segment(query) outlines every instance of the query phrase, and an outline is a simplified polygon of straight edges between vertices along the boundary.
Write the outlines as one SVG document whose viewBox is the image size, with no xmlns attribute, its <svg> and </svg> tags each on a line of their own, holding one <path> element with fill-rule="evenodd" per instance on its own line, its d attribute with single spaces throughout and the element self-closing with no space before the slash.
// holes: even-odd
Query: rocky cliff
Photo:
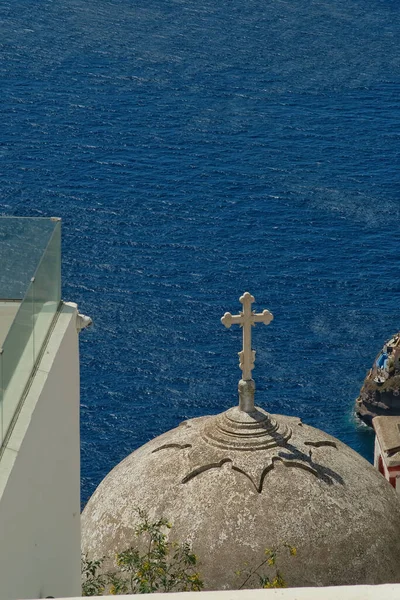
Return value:
<svg viewBox="0 0 400 600">
<path fill-rule="evenodd" d="M 372 418 L 379 415 L 400 415 L 400 331 L 387 341 L 377 356 L 372 367 L 368 373 L 362 386 L 359 397 L 357 398 L 355 407 L 356 413 L 367 425 L 372 426 Z"/>
</svg>

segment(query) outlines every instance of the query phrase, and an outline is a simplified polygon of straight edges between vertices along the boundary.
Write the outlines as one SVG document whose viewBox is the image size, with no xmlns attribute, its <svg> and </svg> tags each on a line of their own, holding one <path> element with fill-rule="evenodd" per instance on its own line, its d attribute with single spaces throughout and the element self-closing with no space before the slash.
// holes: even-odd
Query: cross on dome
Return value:
<svg viewBox="0 0 400 600">
<path fill-rule="evenodd" d="M 261 313 L 256 313 L 252 311 L 251 306 L 256 300 L 249 292 L 245 292 L 239 299 L 243 306 L 243 311 L 238 315 L 233 315 L 229 312 L 225 313 L 221 320 L 225 327 L 229 328 L 234 324 L 239 324 L 243 330 L 243 350 L 238 353 L 239 357 L 239 365 L 242 371 L 242 380 L 247 381 L 252 381 L 251 371 L 254 367 L 255 356 L 256 352 L 251 349 L 251 328 L 256 323 L 261 322 L 267 325 L 272 321 L 273 317 L 271 311 L 265 310 Z"/>
</svg>

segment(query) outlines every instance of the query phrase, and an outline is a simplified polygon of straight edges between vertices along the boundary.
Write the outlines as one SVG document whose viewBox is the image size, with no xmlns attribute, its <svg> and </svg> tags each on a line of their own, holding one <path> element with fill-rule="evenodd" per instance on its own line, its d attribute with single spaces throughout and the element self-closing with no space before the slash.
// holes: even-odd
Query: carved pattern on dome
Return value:
<svg viewBox="0 0 400 600">
<path fill-rule="evenodd" d="M 330 447 L 328 446 L 333 447 L 337 449 L 337 444 L 334 442 L 330 440 L 323 440 L 314 442 L 309 441 L 305 441 L 304 444 L 308 446 L 317 447 L 317 448 L 325 446 Z"/>
<path fill-rule="evenodd" d="M 299 462 L 282 460 L 279 456 L 273 456 L 271 462 L 263 471 L 258 483 L 244 470 L 236 466 L 231 459 L 227 458 L 223 459 L 217 463 L 214 463 L 202 466 L 195 469 L 182 479 L 182 483 L 184 484 L 204 472 L 216 468 L 220 468 L 227 463 L 231 463 L 231 469 L 243 475 L 248 478 L 258 493 L 262 492 L 264 481 L 269 472 L 274 468 L 276 462 L 282 462 L 287 467 L 300 468 L 309 472 L 318 478 L 320 476 L 317 469 L 315 469 L 308 465 Z M 327 479 L 326 483 L 330 484 L 334 483 L 329 479 Z"/>
<path fill-rule="evenodd" d="M 155 453 L 162 450 L 167 449 L 173 448 L 178 449 L 183 449 L 192 447 L 192 445 L 190 444 L 169 443 L 168 443 L 161 446 L 152 451 L 152 453 Z"/>
<path fill-rule="evenodd" d="M 195 427 L 187 444 L 182 438 L 181 443 L 175 442 L 163 444 L 152 451 L 153 454 L 163 450 L 186 450 L 187 472 L 181 481 L 184 485 L 203 473 L 215 469 L 230 468 L 234 471 L 243 475 L 249 480 L 256 491 L 261 493 L 269 475 L 279 463 L 288 468 L 302 469 L 315 477 L 327 485 L 340 484 L 344 483 L 341 477 L 326 465 L 320 463 L 315 456 L 319 454 L 319 449 L 326 447 L 338 450 L 337 444 L 333 440 L 321 439 L 304 439 L 302 429 L 294 429 L 288 426 L 288 422 L 295 426 L 301 423 L 296 419 L 280 422 L 261 410 L 251 418 L 240 414 L 240 421 L 236 419 L 235 408 L 225 413 L 209 418 L 199 427 Z"/>
<path fill-rule="evenodd" d="M 314 461 L 312 455 L 312 451 L 304 448 L 305 452 L 296 447 L 291 444 L 287 444 L 278 449 L 274 449 L 272 454 L 265 456 L 265 451 L 261 453 L 265 459 L 261 461 L 256 459 L 254 451 L 252 452 L 250 457 L 241 452 L 234 455 L 234 457 L 226 456 L 220 458 L 220 460 L 215 460 L 215 450 L 213 454 L 214 460 L 207 461 L 207 454 L 204 450 L 204 447 L 198 449 L 198 454 L 202 455 L 202 462 L 198 462 L 196 467 L 189 472 L 182 480 L 183 484 L 187 483 L 194 478 L 208 470 L 222 468 L 226 463 L 230 463 L 232 470 L 242 474 L 248 478 L 258 493 L 262 492 L 267 475 L 274 469 L 277 463 L 282 463 L 285 467 L 301 469 L 311 474 L 326 484 L 331 485 L 335 483 L 344 484 L 343 480 L 336 472 L 325 466 Z M 310 442 L 307 444 L 319 447 L 326 445 L 333 447 L 332 443 L 326 444 L 315 442 Z M 194 459 L 196 455 L 196 447 L 190 454 L 190 458 Z"/>
<path fill-rule="evenodd" d="M 152 454 L 170 450 L 180 453 L 184 450 L 182 457 L 183 476 L 180 480 L 180 484 L 186 484 L 207 471 L 224 469 L 228 468 L 246 477 L 257 492 L 261 493 L 268 480 L 268 475 L 280 464 L 288 468 L 300 469 L 312 475 L 326 485 L 343 484 L 343 480 L 329 465 L 329 453 L 325 450 L 340 451 L 335 440 L 328 439 L 320 432 L 313 434 L 311 428 L 303 428 L 301 421 L 297 418 L 274 416 L 259 408 L 248 414 L 236 407 L 212 417 L 185 421 L 185 427 L 180 427 L 176 430 L 175 439 L 161 445 L 152 450 Z"/>
</svg>

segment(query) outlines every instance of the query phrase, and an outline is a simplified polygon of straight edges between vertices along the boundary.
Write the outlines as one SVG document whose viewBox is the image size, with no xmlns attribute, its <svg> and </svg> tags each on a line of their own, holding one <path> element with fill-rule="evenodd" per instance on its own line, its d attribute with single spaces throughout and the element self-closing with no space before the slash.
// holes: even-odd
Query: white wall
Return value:
<svg viewBox="0 0 400 600">
<path fill-rule="evenodd" d="M 399 600 L 400 596 L 400 584 L 387 584 L 381 585 L 330 587 L 300 588 L 273 589 L 229 591 L 174 593 L 162 594 L 140 595 L 141 600 Z M 117 596 L 122 600 L 137 600 L 138 596 L 130 595 L 132 596 Z M 105 596 L 103 600 L 114 598 L 116 596 Z"/>
<path fill-rule="evenodd" d="M 80 596 L 80 454 L 79 431 L 79 366 L 78 335 L 76 327 L 77 309 L 75 304 L 64 304 L 49 340 L 29 391 L 0 461 L 0 596 L 1 600 L 71 596 Z"/>
<path fill-rule="evenodd" d="M 374 450 L 374 467 L 379 470 L 379 457 L 381 454 L 381 449 L 376 435 L 375 433 Z"/>
</svg>

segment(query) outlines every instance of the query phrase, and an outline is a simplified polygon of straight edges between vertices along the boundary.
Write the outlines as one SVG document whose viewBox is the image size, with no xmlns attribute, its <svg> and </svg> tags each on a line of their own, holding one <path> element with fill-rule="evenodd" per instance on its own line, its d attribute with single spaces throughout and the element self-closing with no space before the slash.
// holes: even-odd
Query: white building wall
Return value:
<svg viewBox="0 0 400 600">
<path fill-rule="evenodd" d="M 381 449 L 376 435 L 375 434 L 374 451 L 374 467 L 379 470 L 379 458 L 381 455 Z"/>
<path fill-rule="evenodd" d="M 49 340 L 29 391 L 0 461 L 0 598 L 10 600 L 15 599 L 80 596 L 80 454 L 79 431 L 79 364 L 78 335 L 76 327 L 77 309 L 74 304 L 64 304 Z"/>
</svg>

